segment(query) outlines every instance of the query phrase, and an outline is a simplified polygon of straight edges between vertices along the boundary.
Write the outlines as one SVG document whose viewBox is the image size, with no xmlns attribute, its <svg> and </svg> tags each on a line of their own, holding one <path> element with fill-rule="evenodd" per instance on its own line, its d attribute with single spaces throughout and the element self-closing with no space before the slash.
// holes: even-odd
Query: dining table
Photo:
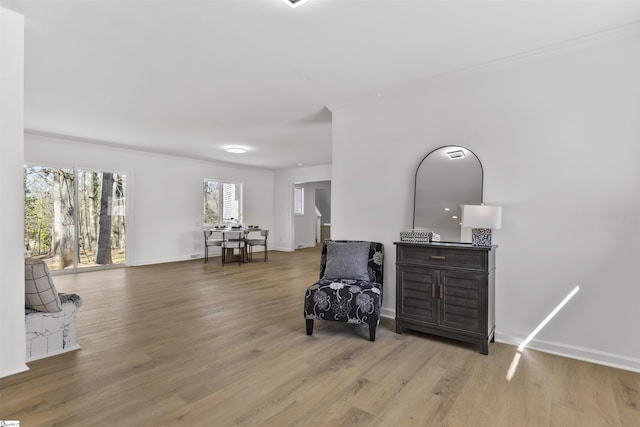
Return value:
<svg viewBox="0 0 640 427">
<path fill-rule="evenodd" d="M 260 232 L 262 229 L 256 226 L 212 226 L 203 228 L 208 232 L 208 236 L 210 236 L 214 233 L 220 233 L 223 237 L 225 232 L 238 231 L 244 232 L 244 238 L 245 240 L 250 233 L 255 232 Z M 249 261 L 246 244 L 245 242 L 241 249 L 240 254 L 235 254 L 234 247 L 227 247 L 226 249 L 225 258 L 226 262 L 238 262 L 238 256 L 240 256 L 243 263 Z"/>
</svg>

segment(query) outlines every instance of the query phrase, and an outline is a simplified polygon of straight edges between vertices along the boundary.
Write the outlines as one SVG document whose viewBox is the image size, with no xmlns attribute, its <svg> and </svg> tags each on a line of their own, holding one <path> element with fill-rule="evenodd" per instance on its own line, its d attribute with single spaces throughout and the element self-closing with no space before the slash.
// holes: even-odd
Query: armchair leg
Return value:
<svg viewBox="0 0 640 427">
<path fill-rule="evenodd" d="M 376 329 L 376 325 L 371 325 L 370 323 L 369 328 L 369 340 L 371 341 L 375 341 Z"/>
<path fill-rule="evenodd" d="M 306 321 L 306 334 L 308 335 L 312 335 L 313 331 L 314 321 L 313 319 L 305 319 Z"/>
</svg>

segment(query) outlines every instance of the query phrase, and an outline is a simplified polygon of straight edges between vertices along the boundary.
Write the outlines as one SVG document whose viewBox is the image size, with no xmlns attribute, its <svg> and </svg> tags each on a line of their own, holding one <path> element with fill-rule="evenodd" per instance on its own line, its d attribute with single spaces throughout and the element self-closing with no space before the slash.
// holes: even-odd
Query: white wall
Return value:
<svg viewBox="0 0 640 427">
<path fill-rule="evenodd" d="M 274 207 L 273 172 L 268 170 L 221 165 L 208 162 L 153 154 L 61 139 L 25 134 L 25 163 L 68 167 L 72 166 L 122 172 L 127 174 L 128 195 L 127 262 L 131 265 L 151 264 L 189 259 L 196 254 L 200 257 L 204 255 L 202 230 L 203 212 L 203 182 L 205 178 L 228 180 L 243 183 L 243 212 L 245 224 L 258 224 L 263 227 L 272 228 Z"/>
<path fill-rule="evenodd" d="M 538 336 L 531 346 L 547 351 L 640 371 L 640 288 L 636 269 L 640 262 L 640 166 L 640 30 L 638 26 L 627 30 L 505 62 L 414 84 L 333 108 L 332 237 L 377 240 L 385 243 L 386 256 L 384 313 L 395 314 L 395 246 L 399 231 L 411 227 L 413 173 L 425 154 L 441 145 L 460 144 L 476 152 L 484 167 L 484 197 L 487 204 L 503 205 L 503 228 L 494 234 L 497 243 L 496 308 L 498 341 L 519 343 L 577 283 L 582 289 Z"/>
<path fill-rule="evenodd" d="M 270 234 L 270 248 L 286 251 L 293 251 L 295 248 L 294 236 L 293 191 L 295 183 L 323 181 L 331 181 L 331 165 L 322 165 L 320 166 L 313 166 L 279 170 L 275 171 L 274 184 L 274 228 L 275 234 L 273 240 Z"/>
<path fill-rule="evenodd" d="M 322 215 L 322 224 L 331 224 L 331 195 L 330 182 L 327 182 L 325 188 L 320 188 L 316 189 L 315 196 L 315 204 L 318 209 Z"/>
<path fill-rule="evenodd" d="M 24 107 L 24 19 L 22 15 L 0 7 L 0 198 L 2 205 L 0 212 L 0 287 L 0 378 L 26 370 L 25 359 L 24 286 L 23 249 L 23 198 L 22 183 Z"/>
</svg>

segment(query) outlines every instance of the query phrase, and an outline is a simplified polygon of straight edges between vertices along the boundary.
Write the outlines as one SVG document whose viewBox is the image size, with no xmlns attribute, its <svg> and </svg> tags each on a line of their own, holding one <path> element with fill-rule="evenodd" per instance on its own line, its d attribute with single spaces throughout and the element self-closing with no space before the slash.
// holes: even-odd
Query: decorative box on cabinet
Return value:
<svg viewBox="0 0 640 427">
<path fill-rule="evenodd" d="M 486 247 L 474 246 L 462 243 L 412 243 L 396 242 L 396 332 L 401 334 L 405 328 L 441 336 L 479 345 L 481 354 L 488 354 L 488 343 L 494 341 L 495 323 L 495 250 L 498 246 Z"/>
</svg>

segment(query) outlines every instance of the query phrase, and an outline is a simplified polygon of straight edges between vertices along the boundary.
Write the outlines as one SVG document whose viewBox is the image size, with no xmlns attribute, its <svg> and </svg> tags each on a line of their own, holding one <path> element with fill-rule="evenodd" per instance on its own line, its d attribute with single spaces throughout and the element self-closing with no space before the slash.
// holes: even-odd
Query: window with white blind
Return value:
<svg viewBox="0 0 640 427">
<path fill-rule="evenodd" d="M 302 187 L 294 187 L 294 207 L 293 211 L 295 215 L 303 215 L 304 213 L 304 188 Z"/>
<path fill-rule="evenodd" d="M 204 200 L 203 221 L 205 225 L 229 223 L 242 223 L 242 183 L 231 182 L 209 179 L 204 179 Z"/>
</svg>

